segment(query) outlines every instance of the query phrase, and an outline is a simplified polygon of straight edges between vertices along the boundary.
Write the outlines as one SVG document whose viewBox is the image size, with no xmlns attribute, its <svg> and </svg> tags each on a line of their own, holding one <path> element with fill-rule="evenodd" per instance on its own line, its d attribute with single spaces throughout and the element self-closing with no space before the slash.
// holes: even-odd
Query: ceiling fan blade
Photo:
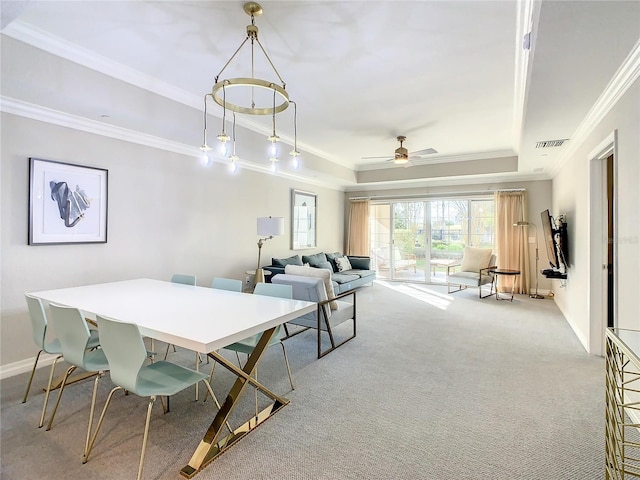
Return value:
<svg viewBox="0 0 640 480">
<path fill-rule="evenodd" d="M 422 150 L 410 153 L 410 156 L 419 157 L 428 155 L 438 153 L 435 149 L 431 148 L 427 148 Z"/>
<path fill-rule="evenodd" d="M 375 160 L 386 159 L 393 159 L 393 157 L 388 155 L 384 156 L 375 156 L 361 157 L 362 160 L 366 160 L 371 159 Z"/>
</svg>

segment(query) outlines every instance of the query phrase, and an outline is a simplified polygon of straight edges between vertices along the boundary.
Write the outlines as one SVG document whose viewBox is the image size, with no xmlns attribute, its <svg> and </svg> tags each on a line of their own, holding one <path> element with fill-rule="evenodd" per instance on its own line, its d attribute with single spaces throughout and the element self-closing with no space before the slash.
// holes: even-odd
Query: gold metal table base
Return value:
<svg viewBox="0 0 640 480">
<path fill-rule="evenodd" d="M 272 416 L 290 402 L 286 399 L 281 397 L 272 392 L 252 377 L 254 371 L 267 348 L 272 337 L 276 333 L 277 326 L 264 332 L 243 368 L 239 368 L 216 352 L 209 352 L 208 356 L 235 374 L 237 378 L 230 390 L 224 402 L 194 453 L 190 461 L 180 472 L 183 477 L 191 478 L 235 444 L 247 434 Z M 221 440 L 221 434 L 238 402 L 243 391 L 248 384 L 252 385 L 264 394 L 274 400 L 273 404 L 263 410 Z"/>
</svg>

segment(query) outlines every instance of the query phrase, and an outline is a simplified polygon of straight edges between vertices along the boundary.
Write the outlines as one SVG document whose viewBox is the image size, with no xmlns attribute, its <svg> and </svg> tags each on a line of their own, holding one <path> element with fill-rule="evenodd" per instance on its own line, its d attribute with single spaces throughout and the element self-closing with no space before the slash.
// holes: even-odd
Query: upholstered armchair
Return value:
<svg viewBox="0 0 640 480">
<path fill-rule="evenodd" d="M 484 298 L 493 294 L 494 278 L 493 270 L 496 270 L 496 255 L 493 255 L 491 249 L 471 247 L 465 247 L 463 257 L 460 263 L 447 266 L 447 279 L 448 293 L 454 293 L 469 287 L 478 287 L 479 291 L 479 298 Z M 490 285 L 490 293 L 486 295 L 482 295 L 482 285 Z M 454 290 L 451 289 L 452 285 L 459 287 Z"/>
<path fill-rule="evenodd" d="M 355 289 L 336 295 L 327 292 L 326 283 L 329 277 L 324 278 L 293 274 L 277 274 L 272 279 L 272 284 L 291 285 L 294 299 L 317 303 L 317 311 L 289 321 L 288 324 L 296 325 L 302 327 L 291 333 L 287 330 L 287 338 L 292 337 L 310 328 L 317 330 L 317 356 L 320 358 L 356 337 L 356 293 Z M 352 325 L 347 324 L 342 328 L 336 329 L 339 325 L 350 320 Z M 328 337 L 330 347 L 326 346 L 326 337 L 323 343 L 323 336 Z M 324 269 L 309 269 L 322 271 Z M 328 284 L 332 285 L 329 279 Z"/>
</svg>

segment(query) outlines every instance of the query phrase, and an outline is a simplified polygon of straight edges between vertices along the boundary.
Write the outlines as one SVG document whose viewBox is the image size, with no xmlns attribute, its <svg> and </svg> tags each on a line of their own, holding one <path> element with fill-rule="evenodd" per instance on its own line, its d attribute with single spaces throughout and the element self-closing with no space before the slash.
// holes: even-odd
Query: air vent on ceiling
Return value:
<svg viewBox="0 0 640 480">
<path fill-rule="evenodd" d="M 534 148 L 542 148 L 559 147 L 563 145 L 568 139 L 561 139 L 557 140 L 554 140 L 540 141 L 536 143 L 536 147 Z"/>
</svg>

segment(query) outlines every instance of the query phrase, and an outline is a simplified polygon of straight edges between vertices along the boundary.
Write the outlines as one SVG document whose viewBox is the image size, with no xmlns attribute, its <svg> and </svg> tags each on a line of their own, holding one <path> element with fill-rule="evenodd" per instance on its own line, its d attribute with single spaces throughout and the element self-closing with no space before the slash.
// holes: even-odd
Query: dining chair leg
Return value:
<svg viewBox="0 0 640 480">
<path fill-rule="evenodd" d="M 43 427 L 46 411 L 51 390 L 51 385 L 53 380 L 53 376 L 55 368 L 57 362 L 62 356 L 60 355 L 55 358 L 50 370 L 50 374 L 43 405 L 43 407 L 39 424 L 39 428 Z"/>
<path fill-rule="evenodd" d="M 33 366 L 29 380 L 27 386 L 22 403 L 26 403 L 30 389 L 32 382 L 40 356 L 43 351 L 44 350 L 40 350 L 37 355 Z"/>
<path fill-rule="evenodd" d="M 282 349 L 286 366 L 287 369 L 290 382 L 291 388 L 293 391 L 295 389 L 292 377 L 290 366 L 287 355 L 285 346 L 283 342 L 279 342 L 282 347 Z"/>
<path fill-rule="evenodd" d="M 53 421 L 59 405 L 64 389 L 67 380 L 69 376 L 76 368 L 76 366 L 72 366 L 67 369 L 64 376 L 59 390 L 59 394 L 53 411 L 49 420 L 48 425 L 46 429 L 47 431 L 51 430 Z"/>
<path fill-rule="evenodd" d="M 96 377 L 94 384 L 93 392 L 92 397 L 87 433 L 83 455 L 83 463 L 85 463 L 85 460 L 89 446 L 91 434 L 95 404 L 97 393 L 99 379 L 105 374 L 101 370 Z"/>
<path fill-rule="evenodd" d="M 211 384 L 216 364 L 216 362 L 213 362 L 211 370 L 209 376 L 208 382 Z M 206 395 L 205 393 L 205 397 L 203 401 L 204 402 L 206 402 L 208 391 Z"/>
<path fill-rule="evenodd" d="M 110 392 L 104 406 L 94 433 L 92 438 L 86 449 L 85 453 L 83 457 L 83 464 L 87 462 L 90 454 L 95 444 L 95 442 L 101 427 L 107 410 L 109 406 L 114 393 L 123 388 L 119 386 L 115 386 Z"/>
<path fill-rule="evenodd" d="M 141 480 L 147 440 L 151 414 L 152 408 L 156 398 L 155 396 L 150 397 L 148 406 L 144 432 L 142 449 L 139 466 L 137 480 Z"/>
<path fill-rule="evenodd" d="M 221 406 L 209 382 L 203 379 L 202 381 L 204 382 L 207 389 L 203 403 L 206 401 L 208 395 L 211 395 L 219 411 L 221 407 Z M 227 420 L 225 423 L 230 433 L 234 432 L 233 431 L 230 425 Z M 214 361 L 214 365 L 215 367 L 215 363 Z"/>
</svg>

